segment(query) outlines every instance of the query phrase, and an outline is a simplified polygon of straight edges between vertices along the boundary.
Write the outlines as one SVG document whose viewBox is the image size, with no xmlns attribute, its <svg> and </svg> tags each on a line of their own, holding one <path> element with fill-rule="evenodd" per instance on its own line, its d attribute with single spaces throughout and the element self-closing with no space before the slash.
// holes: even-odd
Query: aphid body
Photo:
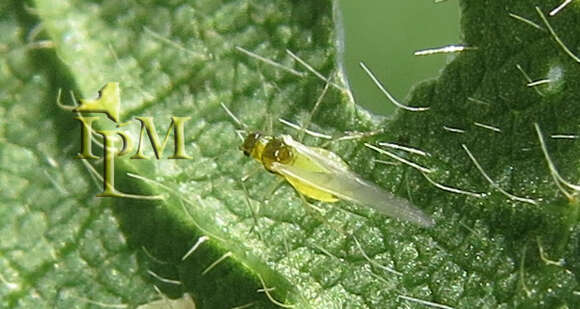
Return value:
<svg viewBox="0 0 580 309">
<path fill-rule="evenodd" d="M 244 154 L 257 160 L 269 171 L 283 177 L 300 193 L 310 198 L 326 202 L 335 202 L 339 200 L 346 200 L 373 208 L 383 214 L 415 223 L 422 226 L 429 227 L 434 225 L 434 220 L 406 200 L 398 197 L 365 180 L 358 175 L 351 171 L 347 164 L 336 154 L 326 149 L 306 146 L 296 141 L 290 135 L 282 135 L 278 137 L 265 135 L 259 132 L 253 132 L 248 135 L 240 147 Z"/>
</svg>

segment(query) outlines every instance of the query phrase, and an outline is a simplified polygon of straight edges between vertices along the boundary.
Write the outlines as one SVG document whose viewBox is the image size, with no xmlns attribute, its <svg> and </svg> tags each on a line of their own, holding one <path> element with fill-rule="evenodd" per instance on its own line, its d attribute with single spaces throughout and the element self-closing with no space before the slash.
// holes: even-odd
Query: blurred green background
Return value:
<svg viewBox="0 0 580 309">
<path fill-rule="evenodd" d="M 451 0 L 439 3 L 427 0 L 400 0 L 396 1 L 382 0 L 363 1 L 339 0 L 343 16 L 346 45 L 344 59 L 350 83 L 357 103 L 377 114 L 389 115 L 395 108 L 383 95 L 359 66 L 359 62 L 363 61 L 383 83 L 386 87 L 400 102 L 404 103 L 411 87 L 418 82 L 438 76 L 440 71 L 453 55 L 447 54 L 424 56 L 413 56 L 413 52 L 417 50 L 461 43 L 459 28 L 460 11 L 457 1 Z"/>
</svg>

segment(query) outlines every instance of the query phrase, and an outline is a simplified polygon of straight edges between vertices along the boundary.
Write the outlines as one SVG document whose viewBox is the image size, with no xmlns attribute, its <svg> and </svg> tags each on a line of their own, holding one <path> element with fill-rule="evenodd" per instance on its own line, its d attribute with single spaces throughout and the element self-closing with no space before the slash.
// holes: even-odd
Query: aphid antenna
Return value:
<svg viewBox="0 0 580 309">
<path fill-rule="evenodd" d="M 547 19 L 539 7 L 535 6 L 536 10 L 539 15 L 553 38 L 566 54 L 567 54 L 575 61 L 579 63 L 580 63 L 580 58 L 573 53 L 572 52 L 563 42 L 556 33 L 549 23 Z"/>
<path fill-rule="evenodd" d="M 429 301 L 428 301 L 413 297 L 404 295 L 400 293 L 397 297 L 408 301 L 424 305 L 430 307 L 434 308 L 449 309 L 454 309 L 454 307 Z"/>
<path fill-rule="evenodd" d="M 503 131 L 500 128 L 490 125 L 478 122 L 473 122 L 473 123 L 475 126 L 483 128 L 497 133 L 501 133 Z"/>
<path fill-rule="evenodd" d="M 147 273 L 153 277 L 157 280 L 164 283 L 174 285 L 180 285 L 184 284 L 180 281 L 166 278 L 165 278 L 157 274 L 151 270 L 147 270 Z"/>
<path fill-rule="evenodd" d="M 288 49 L 286 49 L 287 54 L 296 61 L 302 65 L 309 71 L 317 77 L 326 83 L 331 85 L 340 91 L 345 92 L 349 92 L 348 90 L 340 86 L 334 82 L 332 81 L 332 77 L 326 77 L 320 73 L 320 72 L 315 69 L 305 61 Z"/>
<path fill-rule="evenodd" d="M 541 31 L 546 32 L 546 30 L 536 23 L 528 19 L 511 12 L 507 14 L 509 15 L 509 16 L 528 25 L 533 27 Z"/>
<path fill-rule="evenodd" d="M 306 73 L 298 71 L 286 66 L 267 58 L 247 50 L 239 46 L 235 46 L 235 49 L 247 55 L 248 56 L 258 60 L 262 62 L 272 66 L 283 70 L 294 75 L 301 77 L 305 77 Z"/>
<path fill-rule="evenodd" d="M 552 265 L 562 267 L 564 267 L 565 263 L 565 261 L 563 258 L 557 261 L 552 260 L 547 257 L 544 250 L 542 245 L 541 242 L 540 236 L 537 236 L 536 239 L 538 247 L 540 258 L 546 265 Z"/>
<path fill-rule="evenodd" d="M 226 113 L 238 126 L 242 128 L 247 132 L 247 130 L 248 126 L 236 117 L 226 105 L 221 102 L 220 101 L 220 106 L 223 108 Z"/>
<path fill-rule="evenodd" d="M 357 140 L 369 137 L 375 136 L 381 134 L 385 132 L 383 128 L 375 130 L 364 132 L 352 131 L 348 131 L 344 133 L 346 134 L 342 136 L 337 138 L 335 138 L 330 142 L 339 142 L 351 140 Z"/>
<path fill-rule="evenodd" d="M 562 193 L 567 197 L 570 202 L 576 199 L 576 194 L 569 193 L 562 185 L 562 184 L 570 188 L 575 191 L 580 192 L 580 185 L 576 185 L 571 183 L 567 181 L 562 177 L 561 177 L 556 168 L 548 152 L 547 147 L 539 126 L 538 123 L 533 123 L 540 143 L 541 148 L 550 171 L 550 173 L 554 181 Z"/>
<path fill-rule="evenodd" d="M 260 274 L 257 274 L 258 277 L 263 287 L 263 289 L 259 289 L 258 292 L 264 292 L 269 300 L 276 305 L 281 307 L 284 308 L 293 308 L 296 306 L 282 303 L 276 300 L 270 293 L 270 291 L 272 291 L 276 288 L 268 288 L 264 280 Z"/>
<path fill-rule="evenodd" d="M 430 107 L 413 107 L 405 105 L 400 103 L 387 91 L 383 85 L 377 78 L 374 74 L 364 63 L 365 62 L 360 62 L 360 65 L 362 68 L 367 74 L 375 84 L 392 103 L 396 106 L 402 109 L 409 111 L 417 112 L 422 111 L 426 111 L 430 109 Z"/>
<path fill-rule="evenodd" d="M 520 64 L 516 64 L 516 68 L 521 72 L 524 78 L 527 82 L 526 86 L 527 85 L 531 83 L 533 83 L 533 81 L 530 77 L 523 69 Z M 539 89 L 541 88 L 534 87 L 533 88 L 538 94 L 539 95 L 543 97 L 545 96 L 543 92 Z"/>
<path fill-rule="evenodd" d="M 279 122 L 300 132 L 301 135 L 303 136 L 304 133 L 309 135 L 313 137 L 325 139 L 330 140 L 332 139 L 332 136 L 314 131 L 307 129 L 302 126 L 293 123 L 282 118 L 278 118 Z"/>
<path fill-rule="evenodd" d="M 537 205 L 537 203 L 535 200 L 528 198 L 520 197 L 510 193 L 501 188 L 496 182 L 491 179 L 481 166 L 477 160 L 465 144 L 461 144 L 463 148 L 482 176 L 489 182 L 492 187 L 512 200 L 515 200 L 521 202 Z"/>
<path fill-rule="evenodd" d="M 209 272 L 219 264 L 229 257 L 230 257 L 234 254 L 230 251 L 227 252 L 215 261 L 204 270 L 201 274 L 203 276 L 207 274 Z"/>
<path fill-rule="evenodd" d="M 453 187 L 447 186 L 436 182 L 428 176 L 427 175 L 426 173 L 422 173 L 422 174 L 431 184 L 440 189 L 448 192 L 465 195 L 477 198 L 482 198 L 486 195 L 483 193 L 477 193 L 464 190 Z"/>
<path fill-rule="evenodd" d="M 415 51 L 413 54 L 415 56 L 424 56 L 429 55 L 440 54 L 457 53 L 472 50 L 477 50 L 478 48 L 479 47 L 461 45 L 459 44 L 451 44 L 453 45 L 449 45 L 433 48 L 429 48 Z"/>
<path fill-rule="evenodd" d="M 378 268 L 394 274 L 398 276 L 402 276 L 403 274 L 402 273 L 397 271 L 390 267 L 381 264 L 375 261 L 369 257 L 363 249 L 360 243 L 356 237 L 356 236 L 352 235 L 352 237 L 357 247 L 361 253 L 364 258 L 372 265 Z"/>
<path fill-rule="evenodd" d="M 302 141 L 302 140 L 304 136 L 305 130 L 307 130 L 311 123 L 313 115 L 315 114 L 319 107 L 322 102 L 322 101 L 328 90 L 329 84 L 329 82 L 327 81 L 321 93 L 318 97 L 313 108 L 304 122 L 303 128 L 300 132 L 298 137 L 298 141 Z"/>
<path fill-rule="evenodd" d="M 416 169 L 424 173 L 430 173 L 433 171 L 430 169 L 422 166 L 416 163 L 403 158 L 395 154 L 383 149 L 377 147 L 368 143 L 363 143 L 366 147 L 378 152 L 379 153 L 384 154 L 400 162 Z"/>
<path fill-rule="evenodd" d="M 188 251 L 182 258 L 181 260 L 184 261 L 191 255 L 205 242 L 210 239 L 209 237 L 204 235 L 204 236 L 199 237 L 197 241 Z"/>
<path fill-rule="evenodd" d="M 557 14 L 564 8 L 574 0 L 564 0 L 559 6 L 555 8 L 551 11 L 550 11 L 549 15 L 552 16 L 556 15 Z"/>
<path fill-rule="evenodd" d="M 150 35 L 154 38 L 179 50 L 188 54 L 193 57 L 202 59 L 203 60 L 207 60 L 211 58 L 211 57 L 201 52 L 197 52 L 190 49 L 154 31 L 145 26 L 144 25 L 143 29 L 146 33 Z"/>
</svg>

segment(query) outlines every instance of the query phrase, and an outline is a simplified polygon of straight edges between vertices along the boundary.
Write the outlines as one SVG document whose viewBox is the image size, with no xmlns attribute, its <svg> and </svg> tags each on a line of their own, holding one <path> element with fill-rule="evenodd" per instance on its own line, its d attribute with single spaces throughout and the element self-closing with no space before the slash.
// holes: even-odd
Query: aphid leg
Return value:
<svg viewBox="0 0 580 309">
<path fill-rule="evenodd" d="M 269 200 L 269 199 L 278 189 L 278 188 L 286 181 L 279 177 L 276 177 L 274 182 L 271 183 L 268 189 L 267 191 L 266 189 L 265 195 L 261 198 L 264 200 Z"/>
<path fill-rule="evenodd" d="M 241 183 L 244 191 L 246 203 L 249 209 L 253 219 L 254 223 L 254 224 L 247 233 L 250 234 L 256 229 L 256 231 L 260 240 L 264 239 L 260 232 L 259 227 L 259 223 L 257 213 L 259 213 L 259 205 L 258 205 L 256 210 L 255 211 L 250 200 L 249 193 L 243 181 Z"/>
<path fill-rule="evenodd" d="M 540 256 L 540 259 L 547 265 L 554 265 L 556 266 L 563 267 L 565 263 L 565 259 L 561 259 L 557 261 L 552 260 L 547 257 L 544 251 L 544 249 L 541 243 L 541 240 L 539 236 L 536 237 L 539 252 Z"/>
<path fill-rule="evenodd" d="M 325 218 L 321 215 L 324 213 L 324 210 L 308 202 L 306 198 L 303 194 L 298 191 L 296 191 L 304 205 L 306 210 L 309 211 L 313 211 L 315 212 L 310 213 L 316 216 L 320 216 L 317 218 Z"/>
<path fill-rule="evenodd" d="M 297 191 L 296 191 L 301 199 L 302 203 L 303 203 L 304 207 L 309 214 L 310 215 L 316 218 L 321 222 L 332 229 L 336 232 L 340 234 L 346 234 L 346 231 L 342 228 L 336 225 L 331 223 L 325 215 L 325 211 L 322 209 L 318 207 L 307 201 L 306 197 L 301 193 Z"/>
<path fill-rule="evenodd" d="M 220 263 L 222 262 L 229 257 L 230 257 L 234 254 L 230 251 L 228 251 L 218 259 L 206 268 L 201 274 L 203 276 L 213 269 L 214 268 Z"/>
<path fill-rule="evenodd" d="M 239 179 L 243 182 L 244 182 L 251 178 L 259 172 L 261 172 L 263 171 L 263 167 L 259 166 L 255 166 L 251 171 L 244 175 Z"/>
</svg>

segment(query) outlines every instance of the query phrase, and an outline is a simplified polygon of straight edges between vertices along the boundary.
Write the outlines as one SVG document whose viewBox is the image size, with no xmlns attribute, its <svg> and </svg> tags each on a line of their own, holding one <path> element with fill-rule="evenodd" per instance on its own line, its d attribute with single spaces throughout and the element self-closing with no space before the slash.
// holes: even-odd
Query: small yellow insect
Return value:
<svg viewBox="0 0 580 309">
<path fill-rule="evenodd" d="M 433 219 L 414 206 L 407 200 L 397 197 L 374 184 L 366 181 L 350 170 L 347 164 L 336 154 L 325 149 L 306 146 L 296 141 L 290 135 L 283 135 L 276 137 L 265 135 L 259 132 L 253 132 L 248 134 L 240 148 L 246 156 L 250 156 L 260 162 L 269 171 L 283 177 L 300 193 L 310 198 L 326 202 L 335 202 L 341 199 L 370 207 L 383 214 L 411 222 L 426 227 L 431 227 L 435 223 Z"/>
</svg>

